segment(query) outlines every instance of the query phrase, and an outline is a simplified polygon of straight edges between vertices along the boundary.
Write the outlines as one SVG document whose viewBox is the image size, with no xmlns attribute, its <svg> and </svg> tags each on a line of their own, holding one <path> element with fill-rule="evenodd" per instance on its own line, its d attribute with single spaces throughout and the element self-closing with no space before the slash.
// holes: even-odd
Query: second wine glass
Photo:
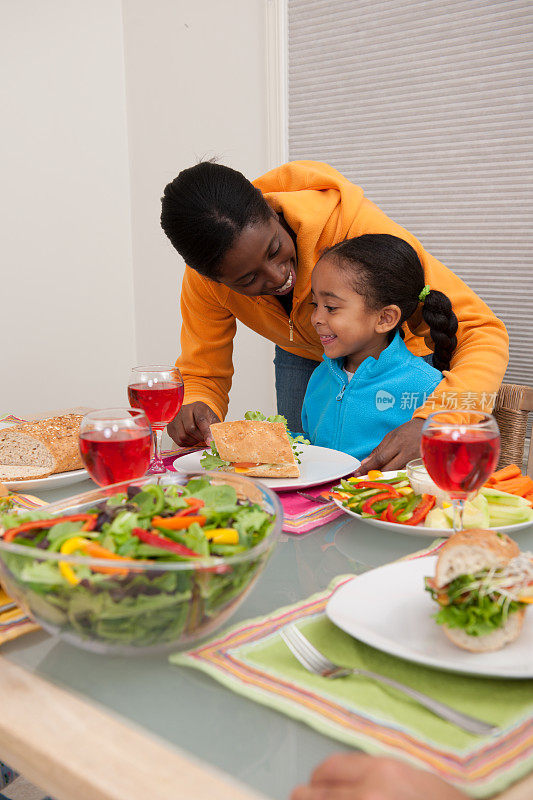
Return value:
<svg viewBox="0 0 533 800">
<path fill-rule="evenodd" d="M 130 408 L 113 408 L 88 412 L 81 421 L 79 440 L 80 453 L 85 466 L 94 481 L 100 485 L 104 486 L 144 476 L 150 460 L 152 432 L 148 418 L 142 410 Z"/>
<path fill-rule="evenodd" d="M 133 367 L 128 386 L 128 398 L 132 407 L 142 408 L 150 421 L 154 437 L 154 453 L 147 474 L 157 474 L 164 473 L 166 469 L 161 457 L 161 445 L 162 433 L 167 424 L 174 418 L 180 409 L 183 402 L 184 390 L 183 380 L 178 369 L 172 366 L 153 365 Z"/>
<path fill-rule="evenodd" d="M 453 522 L 454 533 L 463 529 L 463 507 L 470 494 L 480 489 L 497 466 L 500 450 L 500 436 L 497 422 L 493 416 L 484 412 L 470 411 L 443 411 L 430 414 L 422 428 L 421 452 L 426 469 L 436 485 L 448 493 L 454 507 Z"/>
</svg>

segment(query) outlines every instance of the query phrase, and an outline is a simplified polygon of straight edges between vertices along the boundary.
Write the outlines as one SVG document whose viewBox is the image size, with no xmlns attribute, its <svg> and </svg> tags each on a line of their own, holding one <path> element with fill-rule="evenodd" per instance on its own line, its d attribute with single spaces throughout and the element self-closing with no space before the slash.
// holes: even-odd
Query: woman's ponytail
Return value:
<svg viewBox="0 0 533 800">
<path fill-rule="evenodd" d="M 440 291 L 428 289 L 427 292 L 423 290 L 424 297 L 421 298 L 422 306 L 422 316 L 430 330 L 430 335 L 435 347 L 433 358 L 433 366 L 440 371 L 449 370 L 452 355 L 457 345 L 456 333 L 458 328 L 458 321 L 448 297 Z"/>
</svg>

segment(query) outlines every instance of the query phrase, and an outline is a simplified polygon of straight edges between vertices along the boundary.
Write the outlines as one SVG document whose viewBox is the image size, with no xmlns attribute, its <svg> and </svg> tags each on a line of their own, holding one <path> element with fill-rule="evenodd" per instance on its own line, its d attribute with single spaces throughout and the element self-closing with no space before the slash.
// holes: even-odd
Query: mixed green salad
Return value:
<svg viewBox="0 0 533 800">
<path fill-rule="evenodd" d="M 149 646 L 195 635 L 245 590 L 272 548 L 260 548 L 248 558 L 227 560 L 251 550 L 269 536 L 276 519 L 258 504 L 239 498 L 233 485 L 214 484 L 207 478 L 194 478 L 184 484 L 129 486 L 127 492 L 114 494 L 89 507 L 77 508 L 60 516 L 52 516 L 44 511 L 23 511 L 0 514 L 1 540 L 22 547 L 14 549 L 0 548 L 0 573 L 10 593 L 29 607 L 33 616 L 48 629 L 70 631 L 80 637 L 116 645 Z M 67 559 L 74 554 L 99 559 L 99 564 L 79 564 Z M 164 568 L 170 562 L 183 562 L 188 568 Z M 52 558 L 38 558 L 38 551 L 57 556 Z M 130 563 L 138 561 L 138 569 Z"/>
<path fill-rule="evenodd" d="M 258 411 L 250 412 L 245 412 L 244 419 L 252 421 L 264 421 L 272 423 L 282 423 L 285 427 L 290 442 L 294 453 L 295 459 L 299 465 L 301 461 L 299 457 L 303 452 L 299 446 L 303 444 L 310 444 L 309 440 L 302 435 L 294 435 L 289 431 L 287 420 L 283 415 L 273 415 L 266 417 L 262 412 Z M 226 469 L 230 466 L 230 462 L 221 459 L 215 444 L 213 440 L 210 446 L 210 451 L 204 451 L 201 458 L 200 463 L 203 469 L 208 470 Z"/>
</svg>

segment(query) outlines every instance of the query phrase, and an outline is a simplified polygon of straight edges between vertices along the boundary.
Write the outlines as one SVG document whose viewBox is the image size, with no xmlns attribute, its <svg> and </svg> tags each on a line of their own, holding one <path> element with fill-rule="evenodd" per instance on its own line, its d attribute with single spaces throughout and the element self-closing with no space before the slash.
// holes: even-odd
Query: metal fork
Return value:
<svg viewBox="0 0 533 800">
<path fill-rule="evenodd" d="M 280 635 L 297 660 L 309 671 L 327 678 L 339 678 L 351 675 L 358 675 L 371 678 L 406 694 L 439 717 L 446 720 L 471 733 L 478 735 L 487 735 L 494 734 L 499 728 L 477 718 L 472 717 L 393 679 L 364 669 L 354 668 L 345 668 L 330 661 L 312 645 L 293 623 L 280 630 Z"/>
</svg>

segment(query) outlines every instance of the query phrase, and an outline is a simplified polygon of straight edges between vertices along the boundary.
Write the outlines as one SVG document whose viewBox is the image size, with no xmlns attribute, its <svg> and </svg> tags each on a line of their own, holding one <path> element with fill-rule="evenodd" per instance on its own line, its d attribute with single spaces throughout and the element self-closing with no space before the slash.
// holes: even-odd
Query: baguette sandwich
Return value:
<svg viewBox="0 0 533 800">
<path fill-rule="evenodd" d="M 426 588 L 441 607 L 435 617 L 436 622 L 442 625 L 444 633 L 457 646 L 472 652 L 484 652 L 497 650 L 517 639 L 522 629 L 527 604 L 533 602 L 533 554 L 520 552 L 518 545 L 505 534 L 487 530 L 471 529 L 457 533 L 449 538 L 440 550 L 434 578 L 426 578 Z"/>
<path fill-rule="evenodd" d="M 272 417 L 270 422 L 257 412 L 247 412 L 247 419 L 237 421 L 212 424 L 210 428 L 213 439 L 211 453 L 205 452 L 200 463 L 206 470 L 219 469 L 230 472 L 236 472 L 253 477 L 296 478 L 300 475 L 294 447 L 295 440 L 288 434 L 284 417 Z"/>
</svg>

